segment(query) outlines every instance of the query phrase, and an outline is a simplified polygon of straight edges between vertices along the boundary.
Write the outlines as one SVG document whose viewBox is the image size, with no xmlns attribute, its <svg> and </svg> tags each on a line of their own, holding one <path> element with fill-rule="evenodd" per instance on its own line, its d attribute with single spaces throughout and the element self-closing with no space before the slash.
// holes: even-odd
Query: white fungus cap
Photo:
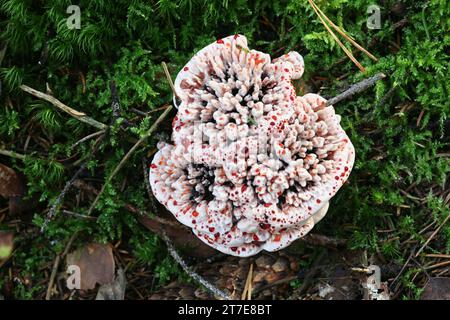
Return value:
<svg viewBox="0 0 450 320">
<path fill-rule="evenodd" d="M 173 125 L 172 144 L 159 144 L 159 149 L 150 166 L 150 183 L 155 196 L 179 221 L 193 230 L 194 234 L 207 244 L 225 253 L 242 257 L 254 255 L 262 250 L 273 251 L 280 250 L 309 232 L 326 214 L 330 200 L 347 180 L 353 166 L 355 155 L 354 148 L 340 124 L 340 117 L 331 106 L 326 106 L 326 100 L 317 94 L 297 95 L 291 81 L 300 78 L 304 70 L 303 58 L 296 52 L 291 52 L 272 61 L 269 55 L 247 48 L 247 39 L 240 34 L 218 40 L 199 51 L 180 72 L 175 81 L 175 89 L 181 101 Z"/>
</svg>

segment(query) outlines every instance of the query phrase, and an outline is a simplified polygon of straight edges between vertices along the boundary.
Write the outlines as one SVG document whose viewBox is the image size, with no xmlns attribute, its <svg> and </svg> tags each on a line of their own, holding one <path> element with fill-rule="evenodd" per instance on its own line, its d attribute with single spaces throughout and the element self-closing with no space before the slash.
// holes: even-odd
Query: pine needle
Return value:
<svg viewBox="0 0 450 320">
<path fill-rule="evenodd" d="M 378 59 L 368 51 L 356 42 L 352 37 L 348 35 L 338 26 L 333 23 L 324 13 L 314 2 L 315 1 L 311 0 L 312 4 L 318 11 L 322 16 L 334 29 L 359 50 L 366 54 L 366 55 L 377 63 Z"/>
<path fill-rule="evenodd" d="M 319 18 L 322 23 L 333 38 L 338 44 L 345 53 L 355 65 L 359 68 L 361 72 L 366 72 L 365 68 L 361 64 L 354 56 L 350 50 L 342 43 L 336 35 L 331 29 L 326 22 L 326 21 L 340 34 L 347 40 L 357 48 L 366 54 L 375 61 L 378 59 L 370 53 L 365 49 L 357 43 L 340 28 L 333 23 L 316 5 L 313 0 L 308 0 L 311 6 Z"/>
</svg>

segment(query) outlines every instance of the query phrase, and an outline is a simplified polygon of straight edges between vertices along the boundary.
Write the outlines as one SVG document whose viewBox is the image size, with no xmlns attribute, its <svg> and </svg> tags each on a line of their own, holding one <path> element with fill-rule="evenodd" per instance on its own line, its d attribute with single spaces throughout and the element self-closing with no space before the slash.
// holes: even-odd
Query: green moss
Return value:
<svg viewBox="0 0 450 320">
<path fill-rule="evenodd" d="M 450 113 L 448 72 L 450 39 L 448 18 L 450 11 L 447 1 L 384 1 L 381 8 L 382 30 L 368 30 L 365 25 L 369 0 L 348 1 L 344 0 L 316 1 L 324 12 L 378 58 L 377 64 L 361 54 L 355 55 L 367 69 L 367 74 L 362 75 L 330 37 L 306 1 L 181 0 L 177 1 L 117 0 L 112 7 L 108 1 L 79 1 L 82 17 L 80 31 L 66 28 L 66 9 L 70 2 L 65 0 L 44 1 L 0 0 L 0 48 L 7 44 L 6 54 L 0 66 L 0 78 L 3 90 L 0 99 L 0 147 L 22 153 L 27 136 L 40 137 L 29 141 L 26 152 L 29 157 L 23 162 L 13 160 L 10 164 L 27 176 L 30 193 L 38 195 L 43 205 L 51 204 L 81 163 L 88 162 L 87 176 L 98 189 L 134 142 L 130 137 L 138 138 L 150 127 L 160 113 L 155 112 L 145 117 L 138 117 L 133 109 L 149 112 L 171 101 L 171 93 L 161 67 L 162 60 L 168 62 L 171 73 L 175 74 L 196 50 L 217 38 L 239 32 L 247 35 L 251 46 L 277 56 L 289 50 L 297 50 L 306 58 L 305 82 L 310 90 L 331 97 L 353 83 L 378 72 L 383 72 L 389 76 L 373 88 L 335 106 L 356 149 L 357 159 L 349 182 L 333 199 L 329 214 L 317 228 L 317 232 L 351 239 L 349 247 L 366 249 L 371 253 L 381 253 L 386 259 L 403 260 L 411 248 L 404 242 L 411 237 L 421 245 L 427 238 L 419 230 L 432 222 L 441 223 L 450 212 L 438 191 L 448 188 L 448 118 Z M 120 243 L 130 248 L 138 264 L 149 266 L 163 283 L 181 272 L 167 256 L 163 244 L 141 226 L 133 215 L 124 209 L 126 202 L 150 212 L 157 212 L 145 192 L 141 158 L 155 148 L 156 138 L 152 138 L 145 147 L 136 152 L 107 188 L 93 214 L 95 220 L 64 216 L 59 212 L 39 240 L 27 240 L 11 260 L 16 264 L 25 266 L 23 271 L 39 278 L 38 269 L 54 260 L 54 249 L 39 251 L 33 248 L 57 242 L 59 250 L 75 230 L 82 230 L 83 239 Z M 72 148 L 73 143 L 92 133 L 93 129 L 56 110 L 50 105 L 21 92 L 18 86 L 23 83 L 44 92 L 49 88 L 59 100 L 103 123 L 111 124 L 112 119 L 110 81 L 116 82 L 122 112 L 112 129 L 100 144 L 94 157 L 90 158 L 96 138 Z M 428 250 L 450 253 L 450 228 L 445 225 Z M 64 205 L 82 214 L 86 213 L 92 198 L 76 203 L 76 191 L 72 190 Z M 416 298 L 419 292 L 413 280 L 414 272 L 406 272 L 402 279 L 405 297 Z M 31 298 L 43 293 L 44 288 L 19 285 L 17 289 L 17 297 Z M 43 222 L 46 212 L 36 210 L 34 221 L 36 231 Z M 403 12 L 399 14 L 390 10 L 398 3 L 404 4 Z M 403 27 L 393 28 L 403 17 L 408 21 Z M 160 131 L 170 135 L 170 125 L 162 125 Z M 126 118 L 130 124 L 125 130 L 119 128 Z M 6 271 L 0 269 L 0 283 Z M 387 228 L 391 233 L 379 233 Z"/>
</svg>

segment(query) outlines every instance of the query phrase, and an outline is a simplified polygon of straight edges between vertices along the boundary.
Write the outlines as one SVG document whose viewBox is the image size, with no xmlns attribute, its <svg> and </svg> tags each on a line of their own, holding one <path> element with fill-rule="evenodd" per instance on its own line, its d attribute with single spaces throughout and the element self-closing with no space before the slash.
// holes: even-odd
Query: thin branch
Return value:
<svg viewBox="0 0 450 320">
<path fill-rule="evenodd" d="M 169 253 L 172 257 L 182 268 L 191 278 L 198 282 L 211 292 L 216 296 L 221 298 L 225 300 L 231 300 L 231 298 L 223 291 L 214 286 L 201 276 L 190 269 L 186 263 L 181 257 L 175 249 L 172 243 L 164 231 L 162 237 L 166 244 L 168 249 Z"/>
<path fill-rule="evenodd" d="M 139 146 L 149 138 L 172 109 L 172 106 L 169 106 L 165 111 L 155 122 L 152 126 L 143 137 L 139 139 L 136 143 L 128 152 L 122 159 L 120 162 L 108 177 L 102 187 L 100 191 L 92 204 L 89 209 L 87 215 L 91 214 L 97 204 L 107 185 L 111 182 L 114 177 L 120 170 L 131 156 L 135 152 Z"/>
<path fill-rule="evenodd" d="M 20 85 L 20 89 L 36 97 L 44 100 L 50 103 L 59 109 L 63 111 L 80 121 L 102 130 L 107 130 L 108 126 L 88 116 L 84 113 L 78 111 L 69 107 L 54 97 L 50 95 L 43 93 L 25 85 Z"/>
<path fill-rule="evenodd" d="M 310 245 L 317 246 L 329 247 L 334 248 L 345 246 L 347 242 L 347 240 L 328 237 L 328 236 L 317 234 L 309 234 L 304 237 L 300 240 Z"/>
<path fill-rule="evenodd" d="M 176 92 L 175 87 L 171 78 L 170 73 L 167 66 L 165 62 L 162 62 L 162 66 L 164 71 L 170 87 L 171 87 L 172 90 L 174 95 L 178 98 L 179 98 L 178 94 Z"/>
<path fill-rule="evenodd" d="M 425 257 L 435 258 L 450 259 L 450 254 L 425 254 Z"/>
<path fill-rule="evenodd" d="M 241 300 L 251 300 L 252 295 L 252 291 L 253 273 L 253 263 L 251 263 L 249 269 L 245 284 L 244 285 L 244 289 L 241 296 Z"/>
<path fill-rule="evenodd" d="M 142 157 L 142 165 L 145 182 L 145 186 L 147 191 L 147 193 L 150 199 L 152 199 L 152 193 L 149 178 L 149 174 L 146 162 L 146 158 L 144 157 Z"/>
<path fill-rule="evenodd" d="M 0 155 L 8 156 L 9 157 L 18 159 L 23 160 L 27 157 L 26 156 L 22 154 L 16 153 L 16 152 L 3 149 L 0 149 Z"/>
<path fill-rule="evenodd" d="M 91 215 L 92 212 L 97 204 L 107 185 L 111 182 L 114 177 L 120 170 L 126 162 L 142 143 L 146 141 L 153 133 L 157 128 L 159 124 L 160 124 L 173 108 L 170 104 L 166 109 L 155 122 L 143 137 L 141 137 L 122 159 L 106 180 L 101 189 L 94 200 L 88 211 L 87 215 Z M 166 63 L 162 61 L 162 65 L 169 84 L 172 89 L 175 96 L 177 96 L 174 85 L 167 67 Z"/>
<path fill-rule="evenodd" d="M 40 229 L 41 233 L 45 230 L 49 223 L 53 218 L 56 214 L 56 212 L 59 206 L 62 202 L 66 194 L 69 190 L 74 182 L 78 177 L 85 169 L 86 167 L 86 163 L 85 163 L 81 165 L 81 166 L 72 177 L 65 185 L 62 191 L 59 195 L 50 209 L 47 215 L 45 220 Z"/>
<path fill-rule="evenodd" d="M 100 131 L 93 133 L 81 139 L 71 146 L 71 150 L 72 149 L 81 144 L 87 141 L 88 140 L 101 135 L 105 133 L 107 131 L 103 130 L 100 130 Z"/>
<path fill-rule="evenodd" d="M 430 236 L 424 244 L 418 251 L 415 255 L 415 257 L 418 257 L 419 255 L 429 243 L 438 233 L 443 226 L 448 222 L 450 218 L 450 213 L 438 227 Z"/>
<path fill-rule="evenodd" d="M 48 287 L 46 293 L 45 300 L 50 300 L 52 294 L 52 290 L 53 286 L 57 273 L 61 259 L 65 257 L 67 254 L 73 242 L 77 236 L 79 232 L 75 232 L 71 237 L 68 242 L 63 252 L 62 253 L 57 255 L 56 257 L 53 265 L 51 274 Z"/>
<path fill-rule="evenodd" d="M 347 90 L 333 98 L 327 101 L 326 105 L 328 106 L 333 105 L 356 94 L 365 90 L 376 83 L 378 81 L 386 77 L 386 75 L 382 73 L 379 73 L 374 76 L 366 79 L 360 82 L 353 85 Z"/>
<path fill-rule="evenodd" d="M 48 224 L 55 215 L 59 206 L 63 201 L 66 194 L 70 189 L 79 176 L 86 168 L 89 160 L 94 156 L 98 149 L 100 143 L 105 136 L 101 136 L 95 141 L 93 149 L 90 154 L 84 162 L 71 178 L 65 185 L 63 189 L 59 195 L 50 209 L 44 222 L 41 228 L 41 232 L 45 232 L 44 231 Z"/>
</svg>

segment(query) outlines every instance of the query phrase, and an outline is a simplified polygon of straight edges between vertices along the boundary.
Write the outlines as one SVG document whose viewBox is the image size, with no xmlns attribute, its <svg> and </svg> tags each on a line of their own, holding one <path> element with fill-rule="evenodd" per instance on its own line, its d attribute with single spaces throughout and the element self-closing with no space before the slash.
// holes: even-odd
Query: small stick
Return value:
<svg viewBox="0 0 450 320">
<path fill-rule="evenodd" d="M 166 244 L 168 249 L 169 253 L 172 257 L 182 268 L 191 278 L 198 282 L 206 288 L 215 295 L 225 300 L 232 300 L 227 294 L 210 283 L 205 279 L 201 276 L 193 271 L 191 271 L 189 267 L 180 256 L 176 250 L 168 237 L 164 231 L 163 232 L 162 237 Z"/>
<path fill-rule="evenodd" d="M 288 277 L 275 281 L 264 286 L 254 290 L 253 292 L 255 295 L 259 293 L 259 292 L 263 292 L 263 291 L 273 287 L 276 286 L 287 283 L 300 278 L 297 276 L 288 276 Z"/>
<path fill-rule="evenodd" d="M 40 229 L 41 233 L 45 230 L 49 223 L 53 218 L 55 215 L 59 205 L 60 205 L 64 198 L 66 194 L 69 190 L 74 182 L 78 177 L 84 170 L 86 167 L 86 163 L 85 163 L 81 165 L 81 166 L 72 177 L 65 185 L 62 191 L 58 196 L 48 213 L 45 220 Z"/>
<path fill-rule="evenodd" d="M 44 222 L 41 228 L 41 232 L 45 232 L 44 231 L 50 221 L 55 215 L 59 205 L 61 204 L 66 194 L 72 186 L 77 179 L 79 175 L 83 172 L 87 165 L 89 159 L 97 152 L 99 144 L 105 136 L 100 136 L 96 141 L 93 149 L 90 155 L 84 163 L 80 167 L 75 173 L 72 177 L 65 185 L 62 191 L 57 198 L 55 202 L 50 209 Z"/>
<path fill-rule="evenodd" d="M 408 265 L 413 256 L 415 247 L 414 246 L 413 250 L 404 264 L 399 272 L 394 279 L 390 284 L 389 288 L 390 288 L 391 291 L 393 287 L 393 285 L 400 277 L 405 269 Z"/>
<path fill-rule="evenodd" d="M 444 261 L 424 268 L 424 270 L 428 270 L 433 269 L 439 267 L 450 265 L 450 261 Z"/>
<path fill-rule="evenodd" d="M 57 272 L 61 259 L 62 258 L 67 255 L 68 251 L 78 234 L 76 231 L 71 237 L 68 242 L 62 254 L 58 254 L 56 257 L 53 265 L 51 274 L 48 287 L 46 293 L 45 300 L 50 300 L 52 292 L 52 288 L 57 274 Z"/>
<path fill-rule="evenodd" d="M 248 294 L 247 298 L 248 300 L 252 300 L 253 283 L 253 263 L 250 265 L 249 278 Z"/>
<path fill-rule="evenodd" d="M 97 220 L 97 218 L 89 216 L 88 216 L 71 211 L 67 210 L 63 210 L 62 212 L 67 215 L 75 216 L 75 217 L 88 220 Z"/>
<path fill-rule="evenodd" d="M 418 257 L 419 255 L 429 243 L 437 234 L 443 226 L 447 223 L 450 218 L 450 213 L 438 227 L 430 236 L 424 244 L 418 251 L 415 255 L 415 257 Z"/>
<path fill-rule="evenodd" d="M 142 162 L 143 172 L 145 180 L 145 186 L 150 199 L 152 198 L 152 193 L 149 178 L 149 174 L 148 169 L 146 163 L 146 158 L 144 157 L 142 157 Z"/>
<path fill-rule="evenodd" d="M 0 155 L 8 156 L 9 157 L 18 159 L 23 160 L 27 157 L 26 156 L 22 154 L 16 153 L 16 152 L 3 149 L 0 149 Z"/>
<path fill-rule="evenodd" d="M 374 76 L 363 80 L 360 82 L 353 85 L 347 90 L 340 94 L 335 97 L 332 98 L 326 102 L 327 107 L 328 106 L 333 105 L 356 94 L 365 90 L 376 83 L 378 81 L 386 77 L 386 75 L 382 73 L 379 73 Z"/>
<path fill-rule="evenodd" d="M 112 172 L 107 178 L 101 189 L 97 195 L 94 201 L 90 207 L 87 215 L 90 215 L 94 209 L 105 189 L 107 184 L 111 182 L 114 177 L 139 146 L 144 142 L 151 136 L 158 126 L 164 119 L 169 113 L 173 109 L 172 105 L 169 105 L 165 110 L 155 122 L 143 137 L 138 140 L 135 144 L 122 159 L 116 167 Z M 174 95 L 176 95 L 175 87 L 174 86 L 169 72 L 166 64 L 162 61 L 162 65 L 166 75 L 168 81 L 173 91 Z"/>
<path fill-rule="evenodd" d="M 176 92 L 175 87 L 172 80 L 167 66 L 165 62 L 162 62 L 162 66 L 164 71 L 170 87 L 171 87 L 172 90 L 174 95 L 179 99 L 179 97 L 177 93 Z"/>
<path fill-rule="evenodd" d="M 72 149 L 81 144 L 92 138 L 99 136 L 105 133 L 107 131 L 103 130 L 100 130 L 100 131 L 93 133 L 81 139 L 71 146 L 71 150 Z"/>
<path fill-rule="evenodd" d="M 329 247 L 335 248 L 345 246 L 347 242 L 347 240 L 328 237 L 328 236 L 317 234 L 309 234 L 304 237 L 300 239 L 308 244 L 316 246 L 320 246 Z"/>
<path fill-rule="evenodd" d="M 436 258 L 450 259 L 450 254 L 426 254 L 425 257 Z"/>
<path fill-rule="evenodd" d="M 44 100 L 50 103 L 59 109 L 65 112 L 80 121 L 102 130 L 107 130 L 108 126 L 100 122 L 99 122 L 83 113 L 69 107 L 54 97 L 50 95 L 41 92 L 30 87 L 25 85 L 20 85 L 20 89 L 36 97 Z"/>
<path fill-rule="evenodd" d="M 100 191 L 92 204 L 89 209 L 87 215 L 90 215 L 94 209 L 105 189 L 107 184 L 111 182 L 114 177 L 120 170 L 131 156 L 142 143 L 146 141 L 147 137 L 148 139 L 172 109 L 172 106 L 169 106 L 165 111 L 155 122 L 152 126 L 143 137 L 139 139 L 136 143 L 128 152 L 122 159 L 116 167 L 112 172 L 107 178 Z"/>
<path fill-rule="evenodd" d="M 251 287 L 251 283 L 253 278 L 252 274 L 253 268 L 253 263 L 251 263 L 249 269 L 247 277 L 244 285 L 244 289 L 241 296 L 241 300 L 246 300 L 247 297 L 249 301 L 250 299 L 251 301 L 251 292 L 249 292 Z"/>
<path fill-rule="evenodd" d="M 156 112 L 163 110 L 165 110 L 169 105 L 167 104 L 165 105 L 164 105 L 155 109 L 150 110 L 146 115 Z"/>
</svg>

